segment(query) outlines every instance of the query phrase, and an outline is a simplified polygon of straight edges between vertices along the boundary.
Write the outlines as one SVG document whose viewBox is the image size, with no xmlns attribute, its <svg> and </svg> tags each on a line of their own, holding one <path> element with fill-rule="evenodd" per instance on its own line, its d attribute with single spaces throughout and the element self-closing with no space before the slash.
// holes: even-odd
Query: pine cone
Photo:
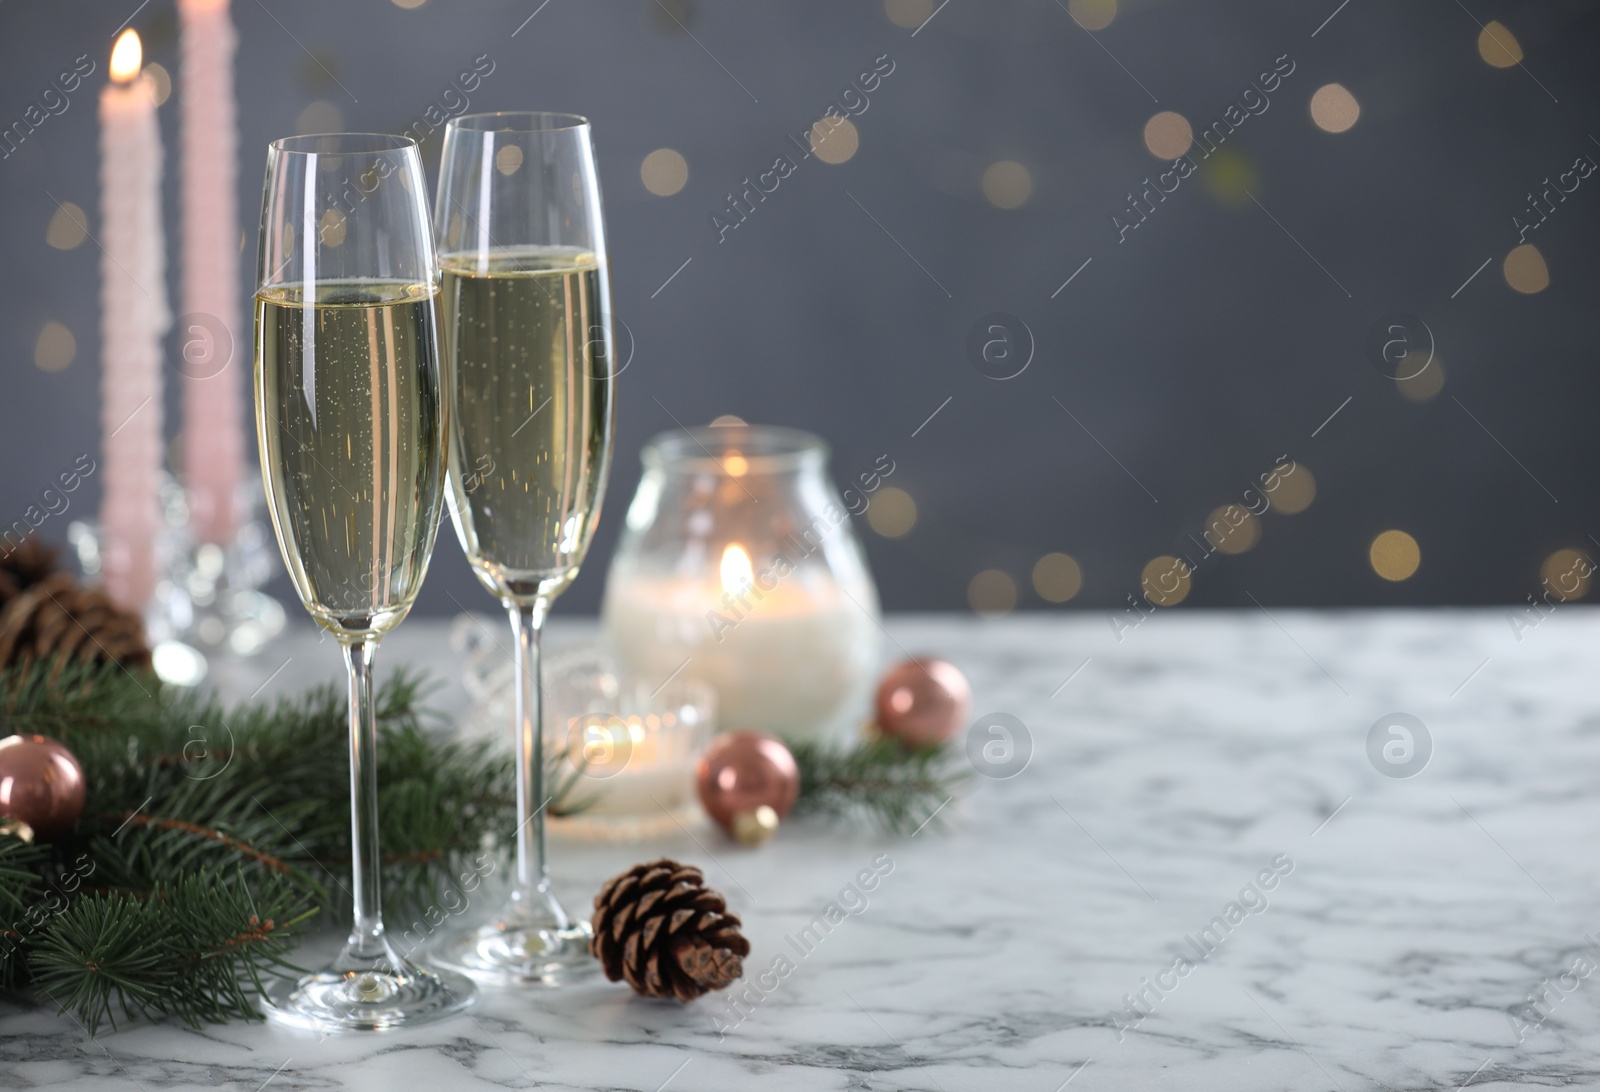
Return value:
<svg viewBox="0 0 1600 1092">
<path fill-rule="evenodd" d="M 740 918 L 727 912 L 724 896 L 705 886 L 701 870 L 665 858 L 635 867 L 608 881 L 596 897 L 591 951 L 601 962 L 608 980 L 625 979 L 636 992 L 646 996 L 690 1001 L 711 990 L 725 988 L 742 974 L 742 959 L 750 953 L 749 941 L 739 932 Z"/>
<path fill-rule="evenodd" d="M 31 533 L 19 543 L 0 556 L 0 608 L 21 593 L 44 579 L 56 570 L 58 563 L 58 550 Z"/>
<path fill-rule="evenodd" d="M 116 662 L 128 667 L 150 668 L 151 658 L 140 617 L 117 606 L 101 589 L 81 587 L 69 573 L 55 573 L 41 579 L 7 601 L 0 613 L 0 668 L 54 657 L 82 662 Z"/>
</svg>

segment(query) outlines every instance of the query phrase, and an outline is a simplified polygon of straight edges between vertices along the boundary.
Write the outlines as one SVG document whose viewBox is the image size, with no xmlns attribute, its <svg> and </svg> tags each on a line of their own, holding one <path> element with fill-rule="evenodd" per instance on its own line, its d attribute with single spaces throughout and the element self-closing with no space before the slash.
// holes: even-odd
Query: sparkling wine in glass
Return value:
<svg viewBox="0 0 1600 1092">
<path fill-rule="evenodd" d="M 508 612 L 517 663 L 515 721 L 518 820 L 515 875 L 509 900 L 489 924 L 448 933 L 432 950 L 432 961 L 495 985 L 560 985 L 594 969 L 588 921 L 570 917 L 551 890 L 545 851 L 540 632 L 552 602 L 575 579 L 597 523 L 610 460 L 614 427 L 614 377 L 603 222 L 589 124 L 579 116 L 537 113 L 499 113 L 458 117 L 446 126 L 435 222 L 442 270 L 441 321 L 447 364 L 449 503 L 459 538 L 476 576 Z"/>
<path fill-rule="evenodd" d="M 255 402 L 260 458 L 273 525 L 295 589 L 314 620 L 339 641 L 348 668 L 354 926 L 339 957 L 321 971 L 270 983 L 262 1000 L 266 1015 L 289 1024 L 320 1029 L 383 1029 L 413 1024 L 461 1011 L 473 1001 L 476 987 L 462 975 L 415 966 L 398 954 L 385 934 L 381 906 L 372 666 L 380 638 L 403 620 L 418 593 L 432 553 L 442 506 L 446 409 L 437 340 L 438 275 L 417 144 L 407 139 L 366 133 L 285 138 L 270 145 L 264 193 L 255 312 Z"/>
</svg>

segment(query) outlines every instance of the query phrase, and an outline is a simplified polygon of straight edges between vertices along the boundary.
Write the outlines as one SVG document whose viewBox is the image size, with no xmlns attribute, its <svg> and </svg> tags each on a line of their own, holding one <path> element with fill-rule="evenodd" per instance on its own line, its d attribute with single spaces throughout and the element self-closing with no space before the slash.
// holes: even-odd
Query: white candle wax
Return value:
<svg viewBox="0 0 1600 1092">
<path fill-rule="evenodd" d="M 832 737 L 866 717 L 865 692 L 877 665 L 879 633 L 873 621 L 821 573 L 796 571 L 764 590 L 755 582 L 734 585 L 742 594 L 730 597 L 722 584 L 677 577 L 652 578 L 624 571 L 611 574 L 616 586 L 607 589 L 605 627 L 619 664 L 648 685 L 664 681 L 676 673 L 706 681 L 718 693 L 718 729 L 755 728 L 794 740 Z"/>
<path fill-rule="evenodd" d="M 108 593 L 124 608 L 140 612 L 152 597 L 158 578 L 157 542 L 162 525 L 159 494 L 163 449 L 162 364 L 160 340 L 170 320 L 167 307 L 161 214 L 161 149 L 153 80 L 141 73 L 138 37 L 131 29 L 119 38 L 112 59 L 112 81 L 100 95 L 102 222 L 102 365 L 103 495 L 101 512 L 103 580 Z"/>
</svg>

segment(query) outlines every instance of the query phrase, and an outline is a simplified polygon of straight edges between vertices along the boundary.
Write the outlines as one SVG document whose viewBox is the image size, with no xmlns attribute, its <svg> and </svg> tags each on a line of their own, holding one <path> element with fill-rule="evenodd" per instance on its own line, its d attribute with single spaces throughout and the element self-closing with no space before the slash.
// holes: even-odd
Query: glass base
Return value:
<svg viewBox="0 0 1600 1092">
<path fill-rule="evenodd" d="M 598 974 L 601 966 L 588 950 L 593 931 L 586 920 L 558 924 L 548 921 L 522 920 L 520 916 L 507 914 L 485 925 L 448 932 L 432 945 L 427 955 L 428 964 L 468 976 L 481 984 L 499 987 L 558 987 L 582 981 Z"/>
<path fill-rule="evenodd" d="M 317 1031 L 355 1031 L 392 1029 L 434 1021 L 467 1010 L 476 1000 L 477 990 L 472 981 L 456 973 L 418 967 L 392 954 L 386 957 L 365 961 L 342 957 L 326 969 L 294 979 L 279 979 L 269 984 L 261 1000 L 262 1011 L 270 1020 L 290 1026 Z"/>
</svg>

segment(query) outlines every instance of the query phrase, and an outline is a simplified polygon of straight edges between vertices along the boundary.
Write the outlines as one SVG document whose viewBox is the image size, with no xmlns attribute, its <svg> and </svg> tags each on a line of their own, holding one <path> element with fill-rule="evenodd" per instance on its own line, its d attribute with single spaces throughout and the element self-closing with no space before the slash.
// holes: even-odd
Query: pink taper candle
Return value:
<svg viewBox="0 0 1600 1092">
<path fill-rule="evenodd" d="M 236 137 L 233 65 L 236 37 L 229 13 L 229 0 L 179 0 L 181 57 L 182 185 L 182 295 L 185 328 L 178 331 L 183 373 L 183 471 L 190 498 L 192 526 L 199 541 L 227 545 L 235 533 L 245 454 L 243 370 L 237 365 L 248 349 L 239 335 L 239 227 L 236 204 Z"/>
<path fill-rule="evenodd" d="M 137 33 L 129 29 L 119 37 L 111 55 L 111 82 L 100 95 L 102 222 L 102 419 L 103 437 L 102 563 L 105 590 L 124 607 L 140 612 L 151 598 L 158 579 L 157 541 L 162 522 L 158 499 L 163 458 L 162 337 L 170 320 L 166 299 L 161 206 L 161 150 L 153 80 L 140 73 L 141 49 Z"/>
</svg>

